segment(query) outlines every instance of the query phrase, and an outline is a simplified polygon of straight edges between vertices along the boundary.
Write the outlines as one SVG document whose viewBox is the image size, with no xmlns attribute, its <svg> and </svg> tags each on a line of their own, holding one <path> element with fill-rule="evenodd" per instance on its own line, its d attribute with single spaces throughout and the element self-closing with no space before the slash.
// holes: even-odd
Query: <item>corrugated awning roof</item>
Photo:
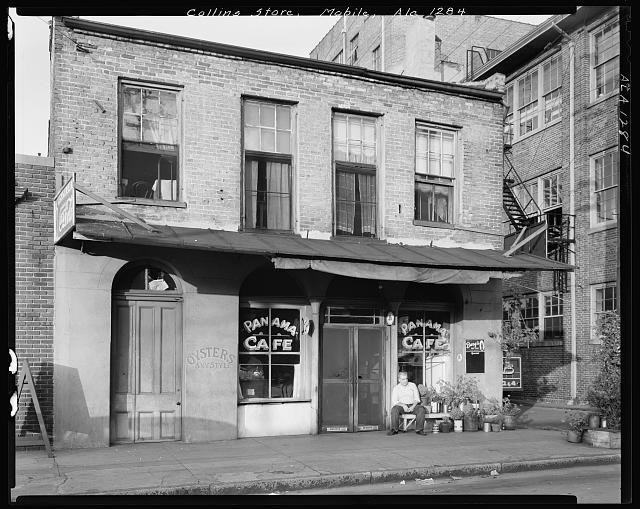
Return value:
<svg viewBox="0 0 640 509">
<path fill-rule="evenodd" d="M 333 240 L 305 239 L 295 235 L 246 232 L 234 232 L 208 229 L 152 225 L 158 232 L 151 232 L 135 224 L 112 221 L 90 220 L 79 218 L 73 238 L 84 240 L 101 241 L 236 253 L 309 259 L 332 260 L 375 263 L 389 265 L 417 267 L 432 267 L 508 271 L 545 270 L 573 270 L 572 266 L 532 255 L 522 254 L 505 257 L 501 250 L 492 250 L 401 245 L 377 241 L 346 239 Z"/>
</svg>

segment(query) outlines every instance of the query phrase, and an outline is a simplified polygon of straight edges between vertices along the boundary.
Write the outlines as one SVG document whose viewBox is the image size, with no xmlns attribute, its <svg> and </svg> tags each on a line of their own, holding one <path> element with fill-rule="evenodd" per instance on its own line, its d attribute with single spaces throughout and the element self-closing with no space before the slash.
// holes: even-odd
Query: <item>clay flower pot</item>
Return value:
<svg viewBox="0 0 640 509">
<path fill-rule="evenodd" d="M 567 441 L 570 442 L 574 443 L 578 443 L 582 442 L 583 434 L 584 433 L 574 431 L 572 430 L 568 430 L 567 433 Z"/>
</svg>

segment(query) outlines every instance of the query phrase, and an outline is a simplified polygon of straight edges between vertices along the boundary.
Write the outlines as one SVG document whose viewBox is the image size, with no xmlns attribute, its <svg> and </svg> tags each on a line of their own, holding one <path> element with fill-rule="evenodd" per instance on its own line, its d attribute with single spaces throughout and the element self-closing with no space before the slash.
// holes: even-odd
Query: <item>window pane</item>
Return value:
<svg viewBox="0 0 640 509">
<path fill-rule="evenodd" d="M 375 144 L 375 126 L 374 122 L 365 121 L 364 126 L 364 132 L 363 141 L 368 144 Z"/>
<path fill-rule="evenodd" d="M 295 369 L 293 365 L 272 365 L 271 370 L 271 398 L 291 398 L 293 395 Z"/>
<path fill-rule="evenodd" d="M 288 130 L 291 128 L 290 107 L 286 106 L 276 106 L 277 129 Z"/>
<path fill-rule="evenodd" d="M 276 151 L 282 153 L 291 153 L 290 144 L 290 131 L 277 131 L 277 144 Z"/>
<path fill-rule="evenodd" d="M 157 143 L 161 142 L 160 137 L 159 129 L 159 125 L 158 121 L 153 120 L 149 119 L 143 117 L 142 122 L 142 140 L 144 141 Z"/>
<path fill-rule="evenodd" d="M 264 104 L 260 104 L 260 125 L 264 127 L 275 127 L 275 106 L 271 105 Z"/>
<path fill-rule="evenodd" d="M 427 173 L 427 162 L 426 158 L 417 156 L 416 159 L 416 173 L 425 174 Z"/>
<path fill-rule="evenodd" d="M 142 111 L 143 115 L 151 115 L 155 116 L 159 114 L 160 109 L 159 100 L 159 91 L 153 90 L 143 89 L 142 100 Z"/>
<path fill-rule="evenodd" d="M 454 161 L 453 156 L 444 156 L 442 162 L 442 176 L 451 177 L 455 176 L 454 175 Z"/>
<path fill-rule="evenodd" d="M 141 139 L 140 128 L 141 123 L 139 115 L 125 114 L 123 121 L 123 131 L 122 135 L 124 140 L 138 141 Z"/>
<path fill-rule="evenodd" d="M 259 128 L 255 127 L 245 127 L 245 148 L 249 150 L 260 150 L 260 132 Z"/>
<path fill-rule="evenodd" d="M 258 126 L 259 124 L 259 108 L 258 104 L 250 102 L 245 102 L 245 125 Z"/>
<path fill-rule="evenodd" d="M 355 141 L 349 140 L 348 151 L 349 152 L 348 161 L 353 162 L 361 162 L 362 154 L 362 149 L 359 141 Z"/>
<path fill-rule="evenodd" d="M 270 129 L 261 129 L 261 151 L 274 152 L 275 150 L 275 132 Z"/>
<path fill-rule="evenodd" d="M 453 134 L 443 133 L 442 140 L 443 144 L 442 145 L 442 153 L 444 154 L 453 156 L 454 146 L 454 138 Z"/>
<path fill-rule="evenodd" d="M 131 113 L 140 114 L 141 110 L 141 99 L 140 88 L 123 87 L 124 113 Z"/>
<path fill-rule="evenodd" d="M 160 105 L 159 114 L 164 117 L 168 117 L 173 118 L 177 117 L 177 96 L 174 92 L 169 92 L 161 91 L 159 96 L 160 100 Z"/>
<path fill-rule="evenodd" d="M 359 118 L 358 119 L 350 118 L 349 121 L 349 141 L 356 140 L 361 140 L 361 122 Z"/>
<path fill-rule="evenodd" d="M 367 164 L 374 164 L 376 163 L 376 159 L 375 146 L 363 146 L 363 162 Z"/>
<path fill-rule="evenodd" d="M 347 159 L 347 150 L 346 143 L 340 143 L 336 142 L 335 144 L 334 142 L 334 156 L 335 160 L 344 161 L 348 160 Z"/>
<path fill-rule="evenodd" d="M 416 137 L 416 152 L 417 156 L 425 157 L 428 149 L 427 144 L 427 136 L 424 132 L 419 132 Z"/>
<path fill-rule="evenodd" d="M 447 186 L 438 186 L 434 186 L 435 200 L 435 214 L 434 221 L 439 222 L 450 222 L 450 192 L 451 188 Z"/>
<path fill-rule="evenodd" d="M 346 126 L 346 119 L 343 117 L 338 117 L 337 115 L 334 119 L 334 139 L 341 142 L 346 142 L 347 135 Z"/>
<path fill-rule="evenodd" d="M 422 183 L 416 183 L 415 202 L 415 219 L 427 221 L 432 221 L 433 213 L 433 185 Z"/>
</svg>

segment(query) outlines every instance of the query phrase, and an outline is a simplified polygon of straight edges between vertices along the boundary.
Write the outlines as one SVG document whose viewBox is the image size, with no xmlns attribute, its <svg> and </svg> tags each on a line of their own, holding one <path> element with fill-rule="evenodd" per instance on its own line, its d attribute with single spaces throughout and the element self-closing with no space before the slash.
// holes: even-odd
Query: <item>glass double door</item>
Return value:
<svg viewBox="0 0 640 509">
<path fill-rule="evenodd" d="M 323 329 L 321 383 L 322 392 L 321 401 L 321 432 L 346 432 L 384 430 L 383 420 L 384 416 L 383 377 L 384 356 L 383 347 L 384 328 L 349 325 L 325 325 Z"/>
</svg>

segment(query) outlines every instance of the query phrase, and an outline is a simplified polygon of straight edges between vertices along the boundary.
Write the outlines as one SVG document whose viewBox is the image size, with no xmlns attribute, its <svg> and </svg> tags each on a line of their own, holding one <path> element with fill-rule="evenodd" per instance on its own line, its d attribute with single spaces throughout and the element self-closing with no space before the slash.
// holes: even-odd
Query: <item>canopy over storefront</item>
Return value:
<svg viewBox="0 0 640 509">
<path fill-rule="evenodd" d="M 306 239 L 296 235 L 225 231 L 208 229 L 152 225 L 154 232 L 133 223 L 88 219 L 79 219 L 73 237 L 80 240 L 101 241 L 259 255 L 270 257 L 276 269 L 311 269 L 330 273 L 362 278 L 384 279 L 433 283 L 486 283 L 489 278 L 505 277 L 505 273 L 516 273 L 524 271 L 573 270 L 572 266 L 528 254 L 505 256 L 504 251 L 460 248 L 447 248 L 394 244 L 379 240 L 338 239 L 334 240 Z"/>
</svg>

